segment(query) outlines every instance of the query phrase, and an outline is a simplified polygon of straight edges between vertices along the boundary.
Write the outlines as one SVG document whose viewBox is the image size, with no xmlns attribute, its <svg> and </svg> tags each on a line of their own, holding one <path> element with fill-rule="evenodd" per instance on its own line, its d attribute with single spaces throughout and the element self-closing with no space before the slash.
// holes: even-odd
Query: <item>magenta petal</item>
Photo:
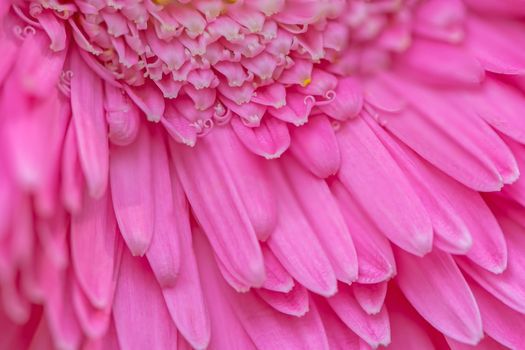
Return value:
<svg viewBox="0 0 525 350">
<path fill-rule="evenodd" d="M 380 345 L 387 346 L 390 342 L 390 324 L 387 311 L 384 306 L 380 312 L 374 315 L 368 315 L 360 306 L 354 297 L 351 289 L 347 286 L 340 285 L 340 291 L 335 295 L 327 300 L 334 311 L 345 324 L 371 346 L 375 348 Z"/>
<path fill-rule="evenodd" d="M 347 123 L 338 133 L 339 146 L 341 151 L 342 161 L 338 177 L 355 199 L 390 240 L 404 249 L 418 255 L 423 255 L 431 250 L 433 234 L 430 220 L 421 202 L 408 182 L 405 176 L 384 147 L 362 119 L 358 118 Z M 391 186 L 392 182 L 396 182 L 396 186 Z"/>
<path fill-rule="evenodd" d="M 170 317 L 159 286 L 153 276 L 145 258 L 134 257 L 126 250 L 122 258 L 113 309 L 113 315 L 119 343 L 125 349 L 144 349 L 150 347 L 161 349 L 169 349 L 171 345 L 177 343 L 177 330 Z"/>
<path fill-rule="evenodd" d="M 154 216 L 151 163 L 150 154 L 151 141 L 149 131 L 142 126 L 137 138 L 130 146 L 112 146 L 110 160 L 111 192 L 116 219 L 121 233 L 132 254 L 141 256 L 145 254 L 150 244 L 153 235 L 154 225 Z M 131 173 L 129 169 L 135 169 Z"/>
<path fill-rule="evenodd" d="M 98 200 L 86 197 L 83 204 L 83 210 L 78 214 L 72 217 L 71 226 L 71 245 L 73 265 L 80 285 L 88 300 L 97 308 L 105 308 L 111 303 L 115 266 L 117 236 L 116 231 L 116 223 L 109 196 L 107 194 Z M 96 263 L 91 259 L 96 256 Z"/>
<path fill-rule="evenodd" d="M 230 170 L 225 167 L 225 162 L 219 157 L 214 155 L 214 152 L 220 152 L 205 140 L 192 149 L 171 143 L 171 153 L 174 160 L 176 171 L 196 217 L 210 241 L 218 258 L 235 278 L 249 285 L 259 286 L 263 284 L 265 274 L 262 255 L 254 229 L 231 177 L 227 175 Z M 217 212 L 217 208 L 223 209 Z M 236 244 L 232 245 L 233 240 Z"/>
<path fill-rule="evenodd" d="M 163 287 L 170 287 L 175 285 L 181 260 L 179 237 L 184 230 L 189 230 L 189 217 L 188 206 L 177 178 L 171 174 L 167 149 L 161 133 L 154 133 L 152 140 L 150 157 L 153 182 L 154 222 L 153 234 L 150 245 L 146 253 L 147 258 L 159 283 Z"/>
<path fill-rule="evenodd" d="M 71 100 L 73 119 L 77 138 L 80 163 L 84 173 L 90 195 L 98 198 L 102 196 L 106 190 L 108 179 L 108 162 L 109 156 L 108 151 L 107 128 L 104 112 L 103 86 L 102 81 L 97 75 L 88 68 L 76 51 L 72 51 L 71 62 L 73 73 L 73 77 L 71 81 Z"/>
<path fill-rule="evenodd" d="M 421 258 L 415 256 L 400 249 L 395 249 L 398 272 L 397 283 L 405 296 L 423 318 L 447 336 L 468 344 L 476 344 L 482 337 L 482 329 L 480 313 L 474 297 L 462 274 L 450 255 L 439 251 L 434 251 Z"/>
<path fill-rule="evenodd" d="M 291 135 L 293 139 L 290 150 L 299 161 L 314 174 L 321 178 L 325 178 L 337 173 L 341 163 L 341 158 L 339 148 L 333 127 L 328 118 L 321 115 L 312 118 L 308 124 L 300 127 L 291 127 Z"/>
</svg>

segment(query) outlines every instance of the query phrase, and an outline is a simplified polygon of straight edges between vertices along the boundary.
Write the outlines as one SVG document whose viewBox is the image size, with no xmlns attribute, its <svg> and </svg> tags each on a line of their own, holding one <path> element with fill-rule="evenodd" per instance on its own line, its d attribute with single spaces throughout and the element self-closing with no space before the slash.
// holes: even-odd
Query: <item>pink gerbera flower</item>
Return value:
<svg viewBox="0 0 525 350">
<path fill-rule="evenodd" d="M 525 182 L 518 174 L 525 166 L 525 1 L 518 0 L 0 0 L 0 349 L 292 349 L 368 349 L 382 346 L 392 349 L 525 349 Z"/>
</svg>

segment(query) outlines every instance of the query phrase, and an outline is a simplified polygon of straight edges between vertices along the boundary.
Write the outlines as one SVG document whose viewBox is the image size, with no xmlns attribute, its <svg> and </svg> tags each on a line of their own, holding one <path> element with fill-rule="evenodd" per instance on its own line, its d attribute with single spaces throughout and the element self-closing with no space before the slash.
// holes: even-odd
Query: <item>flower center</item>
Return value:
<svg viewBox="0 0 525 350">
<path fill-rule="evenodd" d="M 165 99 L 190 100 L 195 111 L 213 114 L 218 107 L 230 110 L 241 117 L 245 125 L 258 126 L 265 112 L 290 106 L 292 112 L 298 114 L 296 124 L 304 123 L 315 105 L 334 98 L 339 76 L 347 76 L 372 66 L 384 64 L 385 60 L 369 60 L 366 51 L 390 23 L 403 17 L 407 7 L 402 0 L 365 1 L 319 0 L 85 0 L 72 1 L 43 0 L 28 0 L 15 6 L 21 16 L 36 17 L 43 13 L 53 13 L 60 24 L 72 32 L 76 46 L 104 80 L 113 79 L 130 90 L 144 88 L 153 89 Z M 296 96 L 302 105 L 298 107 L 290 104 L 289 96 Z M 44 27 L 51 37 L 57 33 Z M 383 50 L 382 54 L 388 55 L 388 50 Z"/>
</svg>

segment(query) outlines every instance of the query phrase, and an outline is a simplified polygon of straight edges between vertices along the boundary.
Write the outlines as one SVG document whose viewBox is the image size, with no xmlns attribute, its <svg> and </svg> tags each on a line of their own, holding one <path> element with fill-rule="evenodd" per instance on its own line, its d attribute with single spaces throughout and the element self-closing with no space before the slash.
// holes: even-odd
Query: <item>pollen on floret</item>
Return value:
<svg viewBox="0 0 525 350">
<path fill-rule="evenodd" d="M 173 0 L 153 0 L 154 3 L 158 5 L 165 6 L 170 4 L 175 1 Z"/>
<path fill-rule="evenodd" d="M 311 85 L 312 80 L 311 77 L 308 77 L 306 78 L 301 81 L 301 86 L 303 87 L 307 87 L 310 83 Z"/>
</svg>

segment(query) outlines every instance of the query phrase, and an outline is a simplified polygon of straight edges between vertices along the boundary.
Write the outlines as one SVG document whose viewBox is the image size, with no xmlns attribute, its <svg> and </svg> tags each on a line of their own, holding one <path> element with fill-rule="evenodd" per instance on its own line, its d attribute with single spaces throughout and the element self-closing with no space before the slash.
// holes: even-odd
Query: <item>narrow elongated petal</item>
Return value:
<svg viewBox="0 0 525 350">
<path fill-rule="evenodd" d="M 151 161 L 154 213 L 154 225 L 151 243 L 146 253 L 147 258 L 156 277 L 162 287 L 172 287 L 176 282 L 181 259 L 179 238 L 182 230 L 189 229 L 189 214 L 186 199 L 182 196 L 182 192 L 176 178 L 171 176 L 170 171 L 168 154 L 162 135 L 155 133 L 152 140 L 150 157 Z"/>
<path fill-rule="evenodd" d="M 264 288 L 271 291 L 286 293 L 292 289 L 294 285 L 294 281 L 290 275 L 277 259 L 270 249 L 266 245 L 262 245 L 261 249 L 263 254 L 265 267 L 266 271 L 266 278 L 262 286 Z"/>
<path fill-rule="evenodd" d="M 430 338 L 418 324 L 403 314 L 398 312 L 391 312 L 390 315 L 392 331 L 392 342 L 389 344 L 388 349 L 399 350 L 416 350 L 423 349 L 434 350 L 435 348 Z"/>
<path fill-rule="evenodd" d="M 279 215 L 277 225 L 267 242 L 269 247 L 281 263 L 294 278 L 308 289 L 322 295 L 328 296 L 336 293 L 336 277 L 329 260 L 318 240 L 312 227 L 305 216 L 295 195 L 292 191 L 287 180 L 277 163 L 268 164 L 276 191 L 280 194 L 278 201 L 278 212 L 287 214 Z M 303 239 L 300 240 L 295 239 L 299 233 Z"/>
<path fill-rule="evenodd" d="M 303 286 L 296 284 L 289 292 L 277 292 L 264 289 L 255 289 L 256 294 L 274 309 L 285 314 L 298 317 L 304 316 L 309 310 L 308 291 Z"/>
<path fill-rule="evenodd" d="M 337 350 L 360 350 L 364 349 L 360 345 L 360 337 L 357 335 L 344 324 L 331 308 L 327 302 L 321 298 L 315 298 L 315 303 L 321 315 L 326 332 L 330 349 Z"/>
<path fill-rule="evenodd" d="M 273 118 L 264 118 L 261 122 L 260 126 L 252 128 L 246 126 L 238 119 L 234 118 L 231 122 L 233 129 L 243 144 L 251 151 L 256 154 L 268 159 L 272 159 L 280 157 L 290 145 L 290 135 L 287 127 L 285 123 Z"/>
<path fill-rule="evenodd" d="M 341 161 L 338 143 L 332 126 L 328 118 L 324 116 L 315 116 L 308 124 L 301 127 L 291 127 L 291 133 L 293 140 L 290 150 L 301 163 L 314 174 L 322 179 L 335 174 L 339 169 Z"/>
<path fill-rule="evenodd" d="M 251 223 L 259 239 L 266 240 L 276 225 L 277 213 L 275 206 L 275 195 L 264 167 L 264 161 L 244 148 L 242 144 L 238 141 L 234 132 L 229 128 L 222 128 L 216 130 L 208 136 L 218 152 L 214 155 L 221 158 L 226 168 L 231 169 L 236 169 L 228 174 L 231 178 L 243 203 Z"/>
<path fill-rule="evenodd" d="M 403 248 L 417 255 L 423 255 L 431 250 L 432 238 L 432 229 L 430 220 L 423 206 L 400 169 L 377 138 L 362 119 L 358 118 L 344 125 L 339 132 L 338 137 L 342 158 L 341 168 L 338 174 L 340 180 L 364 210 L 368 212 L 371 218 L 391 241 Z M 392 182 L 396 182 L 396 186 L 391 186 Z"/>
<path fill-rule="evenodd" d="M 164 113 L 165 107 L 165 102 L 163 97 L 160 91 L 156 86 L 152 84 L 147 85 L 139 88 L 134 88 L 126 87 L 126 91 L 129 96 L 144 113 L 149 121 L 158 122 L 162 117 Z"/>
<path fill-rule="evenodd" d="M 466 109 L 472 108 L 486 121 L 493 127 L 517 141 L 521 143 L 525 143 L 525 134 L 523 131 L 525 127 L 525 123 L 521 117 L 521 112 L 525 106 L 525 102 L 519 91 L 512 86 L 503 82 L 496 78 L 492 77 L 487 77 L 481 86 L 482 90 L 463 94 L 458 94 L 460 106 Z"/>
<path fill-rule="evenodd" d="M 506 269 L 499 274 L 492 273 L 461 259 L 457 259 L 463 270 L 484 288 L 498 299 L 508 306 L 522 313 L 525 313 L 525 304 L 523 296 L 525 293 L 525 275 L 522 268 L 524 261 L 525 241 L 524 228 L 512 220 L 504 217 L 499 217 L 498 220 L 505 234 L 508 250 L 508 261 Z"/>
<path fill-rule="evenodd" d="M 382 308 L 385 298 L 387 291 L 387 283 L 385 282 L 374 284 L 362 284 L 356 283 L 352 285 L 354 296 L 357 301 L 363 309 L 363 310 L 369 314 L 375 314 L 379 313 Z"/>
<path fill-rule="evenodd" d="M 327 104 L 321 105 L 320 108 L 324 113 L 334 119 L 343 121 L 352 118 L 356 117 L 363 107 L 363 92 L 360 84 L 355 78 L 345 78 L 339 80 L 335 91 L 335 96 L 332 102 Z"/>
<path fill-rule="evenodd" d="M 432 220 L 437 239 L 435 245 L 453 253 L 465 254 L 477 264 L 490 271 L 498 273 L 505 269 L 507 262 L 507 246 L 502 232 L 493 214 L 478 193 L 463 186 L 425 163 L 410 150 L 399 143 L 395 142 L 377 127 L 374 129 L 413 182 L 418 193 L 427 209 Z"/>
<path fill-rule="evenodd" d="M 73 77 L 71 81 L 71 102 L 73 118 L 77 138 L 79 158 L 87 184 L 88 189 L 91 196 L 98 198 L 102 196 L 106 190 L 108 178 L 108 152 L 107 127 L 104 114 L 103 84 L 101 79 L 87 67 L 78 53 L 74 50 L 71 56 L 71 68 L 73 72 Z"/>
<path fill-rule="evenodd" d="M 517 349 L 525 343 L 525 335 L 522 331 L 525 327 L 525 320 L 522 314 L 508 307 L 502 303 L 484 289 L 474 282 L 470 285 L 479 306 L 482 318 L 484 331 L 500 343 L 508 347 Z"/>
<path fill-rule="evenodd" d="M 42 97 L 46 96 L 49 92 L 59 81 L 67 54 L 67 50 L 62 50 L 54 52 L 49 49 L 49 38 L 43 33 L 39 31 L 27 38 L 24 42 L 20 50 L 20 59 L 16 62 L 15 71 L 20 81 L 22 90 L 29 95 Z M 83 63 L 79 66 L 72 59 L 71 68 L 77 74 L 92 74 Z M 78 72 L 78 69 L 83 69 L 88 72 Z M 87 80 L 83 83 L 88 83 L 91 81 Z M 101 92 L 95 92 L 95 95 Z M 73 57 L 78 55 L 72 54 Z"/>
<path fill-rule="evenodd" d="M 71 300 L 71 285 L 66 271 L 58 269 L 49 265 L 47 269 L 46 281 L 47 305 L 45 314 L 48 321 L 49 328 L 55 343 L 60 347 L 65 348 L 77 348 L 80 344 L 82 335 L 80 327 L 75 314 Z"/>
<path fill-rule="evenodd" d="M 97 308 L 106 308 L 112 299 L 112 287 L 114 276 L 116 249 L 116 223 L 109 196 L 107 193 L 101 199 L 96 200 L 86 196 L 83 205 L 83 210 L 78 214 L 73 216 L 71 222 L 71 245 L 73 265 L 80 285 L 88 300 Z M 97 264 L 92 263 L 93 257 L 97 258 Z"/>
<path fill-rule="evenodd" d="M 382 81 L 410 103 L 414 107 L 406 108 L 403 112 L 394 114 L 380 113 L 379 117 L 386 128 L 415 151 L 437 167 L 454 178 L 475 190 L 482 191 L 488 191 L 499 190 L 504 183 L 510 183 L 514 181 L 519 173 L 514 159 L 508 149 L 495 132 L 476 116 L 466 111 L 461 111 L 452 104 L 439 97 L 439 92 L 430 94 L 419 85 L 401 79 L 397 76 L 389 75 L 382 75 Z M 450 127 L 449 123 L 442 115 L 452 116 L 454 127 Z M 433 106 L 430 110 L 427 106 Z M 449 156 L 454 153 L 454 157 Z"/>
<path fill-rule="evenodd" d="M 478 84 L 484 77 L 484 70 L 476 58 L 462 47 L 432 40 L 416 39 L 412 43 L 409 49 L 400 64 L 418 79 L 436 84 L 448 85 L 461 84 Z"/>
<path fill-rule="evenodd" d="M 327 299 L 328 303 L 343 322 L 353 331 L 374 348 L 380 345 L 387 346 L 390 342 L 390 325 L 387 310 L 383 307 L 379 313 L 375 315 L 369 315 L 362 309 L 357 301 L 354 297 L 351 289 L 347 286 L 340 285 L 340 289 L 338 293 L 332 297 Z"/>
<path fill-rule="evenodd" d="M 518 74 L 525 72 L 525 65 L 524 61 L 525 55 L 519 48 L 519 42 L 523 43 L 520 34 L 521 24 L 515 23 L 505 20 L 489 20 L 473 15 L 468 17 L 466 23 L 471 34 L 470 38 L 466 42 L 467 46 L 480 62 L 486 70 L 493 72 L 505 74 Z"/>
<path fill-rule="evenodd" d="M 113 316 L 119 344 L 125 349 L 144 349 L 150 347 L 162 349 L 176 349 L 177 337 L 177 330 L 170 317 L 159 286 L 153 276 L 145 258 L 134 257 L 126 250 L 122 258 L 113 309 Z"/>
<path fill-rule="evenodd" d="M 284 157 L 281 163 L 294 193 L 299 202 L 308 221 L 314 230 L 318 239 L 326 253 L 329 259 L 338 279 L 344 282 L 349 283 L 357 279 L 358 273 L 358 264 L 355 249 L 349 232 L 343 217 L 335 200 L 326 182 L 317 178 L 302 168 L 300 164 L 293 159 L 288 157 Z"/>
<path fill-rule="evenodd" d="M 448 252 L 460 254 L 466 253 L 472 246 L 472 238 L 462 218 L 457 212 L 452 203 L 451 199 L 447 197 L 449 191 L 441 188 L 435 177 L 444 178 L 449 178 L 445 176 L 440 177 L 436 171 L 433 175 L 430 171 L 425 172 L 426 165 L 409 149 L 398 143 L 374 122 L 369 122 L 370 126 L 378 136 L 394 158 L 406 175 L 415 191 L 425 207 L 431 220 L 434 231 L 434 245 Z M 458 187 L 464 187 L 459 184 Z"/>
<path fill-rule="evenodd" d="M 111 192 L 115 214 L 120 231 L 125 241 L 133 255 L 144 255 L 150 245 L 154 228 L 154 211 L 151 162 L 151 142 L 149 133 L 145 128 L 141 128 L 136 140 L 130 145 L 122 147 L 118 146 L 112 146 L 110 164 L 111 174 Z"/>
<path fill-rule="evenodd" d="M 86 339 L 84 346 L 84 350 L 109 350 L 118 348 L 121 345 L 119 345 L 113 320 L 111 319 L 108 327 L 108 331 L 101 337 L 93 339 Z"/>
<path fill-rule="evenodd" d="M 422 258 L 417 257 L 396 248 L 395 254 L 399 272 L 397 282 L 404 295 L 419 313 L 424 318 L 436 328 L 448 336 L 462 342 L 469 344 L 475 344 L 482 338 L 482 328 L 479 310 L 471 291 L 459 269 L 450 255 L 439 251 L 434 251 Z"/>
<path fill-rule="evenodd" d="M 176 231 L 170 233 L 176 235 L 180 242 L 180 253 L 183 258 L 180 262 L 180 267 L 173 285 L 164 285 L 162 291 L 168 307 L 171 316 L 182 336 L 195 348 L 200 349 L 206 349 L 210 340 L 210 320 L 203 293 L 192 246 L 192 235 L 190 227 L 188 206 L 181 186 L 173 169 L 171 174 L 173 198 L 174 202 L 172 215 L 177 218 L 175 225 Z"/>
<path fill-rule="evenodd" d="M 218 258 L 237 279 L 249 285 L 261 286 L 264 280 L 264 266 L 261 252 L 254 229 L 231 177 L 228 174 L 229 170 L 224 169 L 225 163 L 221 158 L 214 157 L 211 149 L 214 145 L 203 142 L 191 150 L 171 143 L 171 153 L 175 163 L 176 171 L 196 217 L 202 226 L 211 243 Z M 236 241 L 236 246 L 230 243 Z M 217 211 L 217 207 L 223 210 Z"/>
<path fill-rule="evenodd" d="M 66 209 L 73 213 L 77 212 L 81 209 L 84 180 L 77 150 L 78 150 L 76 132 L 73 123 L 70 123 L 65 138 L 63 147 L 61 171 L 62 182 L 61 185 L 61 197 Z"/>
<path fill-rule="evenodd" d="M 219 274 L 210 257 L 211 253 L 209 246 L 202 236 L 197 235 L 196 240 L 196 249 L 200 268 L 214 285 L 215 288 L 219 288 L 226 296 L 239 320 L 258 348 L 276 348 L 328 349 L 325 332 L 317 310 L 313 308 L 302 317 L 289 316 L 274 310 L 252 292 L 234 295 L 232 290 L 222 281 L 217 278 Z M 274 329 L 275 333 L 264 332 L 265 329 Z"/>
<path fill-rule="evenodd" d="M 80 326 L 86 335 L 91 338 L 98 338 L 103 336 L 108 330 L 112 316 L 112 303 L 117 280 L 115 275 L 112 285 L 111 296 L 111 304 L 107 305 L 103 308 L 95 308 L 86 297 L 80 286 L 76 283 L 73 284 L 72 289 L 72 301 L 76 316 L 77 316 Z"/>
<path fill-rule="evenodd" d="M 348 192 L 340 182 L 334 181 L 331 187 L 332 192 L 336 198 L 355 245 L 358 261 L 358 283 L 376 283 L 388 280 L 394 276 L 396 272 L 396 267 L 390 243 L 358 206 Z"/>
<path fill-rule="evenodd" d="M 507 350 L 508 348 L 495 341 L 495 340 L 486 335 L 478 344 L 473 346 L 458 342 L 450 338 L 446 338 L 448 344 L 451 350 Z"/>
<path fill-rule="evenodd" d="M 222 288 L 230 288 L 230 286 L 224 284 L 223 280 L 219 280 L 220 274 L 214 265 L 213 253 L 206 246 L 204 235 L 198 228 L 194 232 L 195 248 L 196 246 L 195 255 L 198 263 L 199 275 L 202 284 L 207 283 L 207 287 L 203 291 L 209 309 L 211 332 L 213 335 L 210 340 L 209 348 L 223 349 L 240 349 L 255 350 L 256 348 L 253 342 L 244 329 L 229 303 L 227 294 L 223 292 Z M 201 249 L 204 245 L 207 249 Z"/>
</svg>

